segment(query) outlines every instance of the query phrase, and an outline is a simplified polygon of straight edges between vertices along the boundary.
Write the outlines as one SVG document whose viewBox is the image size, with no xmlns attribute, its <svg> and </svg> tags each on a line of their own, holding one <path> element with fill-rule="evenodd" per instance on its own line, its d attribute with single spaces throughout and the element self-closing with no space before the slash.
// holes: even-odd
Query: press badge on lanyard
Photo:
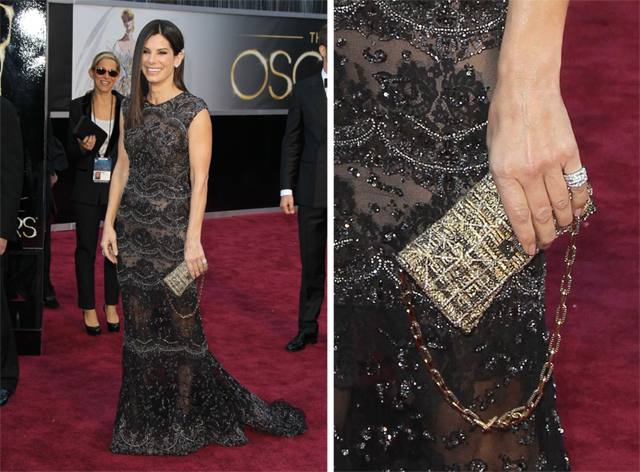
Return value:
<svg viewBox="0 0 640 472">
<path fill-rule="evenodd" d="M 105 129 L 105 126 L 97 125 L 107 132 L 107 136 L 106 140 L 98 151 L 98 157 L 94 158 L 93 175 L 93 183 L 108 183 L 110 182 L 112 167 L 112 161 L 110 157 L 100 156 L 100 154 L 106 155 L 108 150 L 108 146 L 112 131 L 113 117 L 112 113 L 115 99 L 112 95 L 110 118 L 108 124 L 108 129 Z M 93 99 L 93 93 L 91 96 L 91 116 L 93 121 L 97 124 L 96 121 L 101 121 L 95 118 Z"/>
<path fill-rule="evenodd" d="M 93 183 L 110 183 L 112 161 L 110 157 L 98 157 L 94 159 L 93 176 Z"/>
</svg>

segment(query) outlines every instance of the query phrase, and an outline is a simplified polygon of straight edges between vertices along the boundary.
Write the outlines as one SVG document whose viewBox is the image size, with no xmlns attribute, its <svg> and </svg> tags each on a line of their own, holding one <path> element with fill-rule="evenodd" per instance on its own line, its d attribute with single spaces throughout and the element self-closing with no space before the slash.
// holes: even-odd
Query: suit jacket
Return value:
<svg viewBox="0 0 640 472">
<path fill-rule="evenodd" d="M 316 74 L 295 84 L 293 88 L 290 108 L 288 114 L 286 131 L 282 144 L 280 179 L 280 189 L 294 189 L 296 203 L 317 208 L 326 208 L 327 204 L 327 99 L 322 80 L 321 74 Z"/>
<path fill-rule="evenodd" d="M 110 184 L 93 182 L 93 168 L 94 160 L 98 154 L 98 150 L 94 149 L 86 155 L 81 152 L 77 139 L 72 133 L 83 115 L 91 119 L 91 91 L 86 94 L 72 101 L 70 107 L 70 114 L 68 134 L 68 156 L 71 167 L 75 169 L 75 178 L 71 196 L 72 201 L 86 204 L 103 205 L 108 203 L 108 199 Z M 115 91 L 111 91 L 116 99 L 115 119 L 106 154 L 112 159 L 112 173 L 117 161 L 121 103 L 124 96 Z"/>
<path fill-rule="evenodd" d="M 6 98 L 0 96 L 0 187 L 1 200 L 0 205 L 0 237 L 12 241 L 16 240 L 17 219 L 20 206 L 24 176 L 24 161 L 22 137 L 19 118 L 15 108 Z"/>
</svg>

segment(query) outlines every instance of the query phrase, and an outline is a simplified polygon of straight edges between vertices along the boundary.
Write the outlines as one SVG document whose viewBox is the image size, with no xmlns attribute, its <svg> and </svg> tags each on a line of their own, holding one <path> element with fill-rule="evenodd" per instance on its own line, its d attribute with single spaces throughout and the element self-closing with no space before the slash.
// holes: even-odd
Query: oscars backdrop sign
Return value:
<svg viewBox="0 0 640 472">
<path fill-rule="evenodd" d="M 205 100 L 211 114 L 255 114 L 280 113 L 287 110 L 293 84 L 321 70 L 322 66 L 317 33 L 327 20 L 319 15 L 310 16 L 290 15 L 284 17 L 271 14 L 247 14 L 232 10 L 198 9 L 187 10 L 135 8 L 135 4 L 129 4 L 125 7 L 75 4 L 73 12 L 73 71 L 72 88 L 74 97 L 81 96 L 92 87 L 88 72 L 93 57 L 100 51 L 111 50 L 117 55 L 122 65 L 121 79 L 116 87 L 125 95 L 129 95 L 130 78 L 133 48 L 137 35 L 148 22 L 155 19 L 169 20 L 180 28 L 185 38 L 185 80 L 188 90 Z"/>
</svg>

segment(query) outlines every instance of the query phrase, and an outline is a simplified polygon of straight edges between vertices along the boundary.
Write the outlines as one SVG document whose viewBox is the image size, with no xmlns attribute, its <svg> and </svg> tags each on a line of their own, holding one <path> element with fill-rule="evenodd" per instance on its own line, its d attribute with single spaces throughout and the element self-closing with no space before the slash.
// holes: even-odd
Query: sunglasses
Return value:
<svg viewBox="0 0 640 472">
<path fill-rule="evenodd" d="M 115 70 L 111 69 L 107 71 L 105 68 L 99 67 L 95 69 L 96 74 L 100 76 L 101 76 L 108 72 L 109 76 L 114 78 L 118 76 L 119 72 Z"/>
</svg>

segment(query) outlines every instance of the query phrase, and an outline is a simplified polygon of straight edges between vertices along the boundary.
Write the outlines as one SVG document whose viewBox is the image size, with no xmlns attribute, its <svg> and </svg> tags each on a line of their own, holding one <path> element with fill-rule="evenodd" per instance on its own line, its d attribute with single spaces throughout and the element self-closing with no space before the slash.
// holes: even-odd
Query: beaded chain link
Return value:
<svg viewBox="0 0 640 472">
<path fill-rule="evenodd" d="M 199 308 L 199 303 L 200 305 L 204 284 L 204 272 L 202 278 L 199 289 L 197 301 L 196 305 L 194 309 L 191 313 L 185 315 L 181 315 L 175 308 L 172 303 L 168 292 L 166 283 L 163 283 L 163 287 L 168 301 L 171 307 L 176 314 L 178 316 L 182 319 L 187 319 L 193 317 Z"/>
<path fill-rule="evenodd" d="M 462 404 L 455 394 L 447 386 L 440 372 L 436 367 L 423 336 L 412 301 L 413 292 L 404 271 L 400 269 L 401 286 L 402 290 L 401 297 L 406 310 L 414 340 L 428 371 L 436 385 L 448 403 L 468 422 L 481 427 L 484 432 L 493 429 L 508 429 L 528 418 L 541 401 L 545 385 L 550 379 L 554 369 L 553 358 L 558 353 L 561 337 L 561 326 L 565 323 L 567 311 L 566 301 L 571 288 L 571 273 L 576 255 L 576 242 L 580 224 L 580 218 L 575 218 L 570 228 L 570 241 L 565 254 L 565 272 L 562 278 L 560 288 L 561 298 L 556 310 L 555 323 L 555 331 L 550 336 L 548 348 L 548 358 L 541 370 L 538 386 L 528 399 L 525 405 L 514 408 L 499 416 L 494 416 L 487 421 L 482 420 L 478 414 Z"/>
</svg>

